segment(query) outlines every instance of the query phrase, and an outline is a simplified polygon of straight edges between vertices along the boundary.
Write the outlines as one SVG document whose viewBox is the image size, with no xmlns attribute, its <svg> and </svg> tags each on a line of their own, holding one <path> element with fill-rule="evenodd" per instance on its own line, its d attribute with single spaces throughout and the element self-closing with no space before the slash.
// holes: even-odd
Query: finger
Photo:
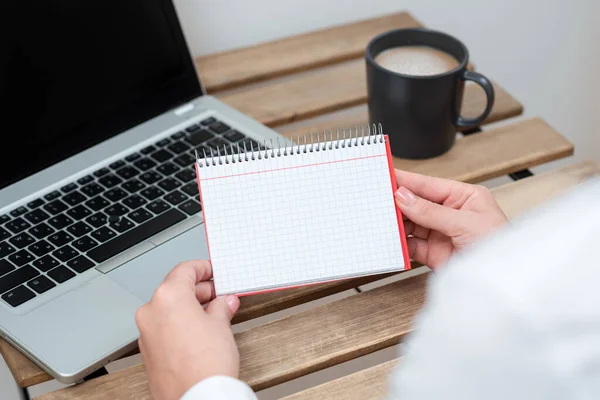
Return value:
<svg viewBox="0 0 600 400">
<path fill-rule="evenodd" d="M 194 260 L 180 263 L 168 274 L 164 281 L 165 283 L 174 284 L 180 284 L 188 286 L 191 289 L 195 291 L 196 284 L 202 281 L 206 281 L 212 279 L 212 268 L 210 262 L 205 260 Z"/>
<path fill-rule="evenodd" d="M 438 231 L 450 237 L 456 236 L 457 228 L 461 226 L 461 215 L 460 211 L 426 200 L 416 195 L 405 187 L 401 187 L 395 194 L 395 200 L 397 205 L 406 216 L 414 223 L 428 229 Z"/>
<path fill-rule="evenodd" d="M 237 296 L 231 295 L 224 296 L 218 297 L 211 301 L 205 309 L 208 314 L 229 323 L 239 308 L 240 302 Z"/>
<path fill-rule="evenodd" d="M 407 238 L 408 249 L 410 258 L 424 265 L 427 265 L 427 259 L 429 250 L 428 243 L 426 240 L 414 237 Z"/>
<path fill-rule="evenodd" d="M 449 197 L 458 195 L 471 186 L 461 182 L 448 179 L 433 177 L 415 173 L 395 169 L 398 186 L 404 186 L 417 195 L 436 203 L 444 203 Z M 458 196 L 462 198 L 467 196 Z"/>
<path fill-rule="evenodd" d="M 207 303 L 215 298 L 215 294 L 214 283 L 213 281 L 204 281 L 196 284 L 195 290 L 196 292 L 196 297 L 201 304 Z"/>
</svg>

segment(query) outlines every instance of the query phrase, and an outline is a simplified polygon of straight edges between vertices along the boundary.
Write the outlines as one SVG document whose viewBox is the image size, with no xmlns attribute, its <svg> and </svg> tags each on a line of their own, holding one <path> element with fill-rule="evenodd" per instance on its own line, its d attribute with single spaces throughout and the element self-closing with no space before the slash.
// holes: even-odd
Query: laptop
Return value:
<svg viewBox="0 0 600 400">
<path fill-rule="evenodd" d="M 71 384 L 136 348 L 139 334 L 133 315 L 148 300 L 169 271 L 179 262 L 197 259 L 209 259 L 194 168 L 195 153 L 232 154 L 244 149 L 256 149 L 278 139 L 282 143 L 290 143 L 270 129 L 206 93 L 185 40 L 172 0 L 56 0 L 28 2 L 4 2 L 0 7 L 0 334 L 58 381 Z"/>
</svg>

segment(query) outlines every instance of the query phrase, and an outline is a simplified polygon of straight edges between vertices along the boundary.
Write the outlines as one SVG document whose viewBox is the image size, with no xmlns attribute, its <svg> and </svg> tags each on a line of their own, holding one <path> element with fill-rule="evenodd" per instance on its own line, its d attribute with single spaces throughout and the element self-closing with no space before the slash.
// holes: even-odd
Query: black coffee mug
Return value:
<svg viewBox="0 0 600 400">
<path fill-rule="evenodd" d="M 392 154 L 398 157 L 410 159 L 422 159 L 438 156 L 448 151 L 455 143 L 457 128 L 467 129 L 479 126 L 489 114 L 494 102 L 494 89 L 489 80 L 481 74 L 468 70 L 469 55 L 466 47 L 458 40 L 444 33 L 426 29 L 415 28 L 394 30 L 375 37 L 368 45 L 366 51 L 366 59 L 369 117 L 371 124 L 381 124 L 385 133 L 389 135 Z M 454 57 L 459 65 L 450 71 L 435 75 L 405 75 L 388 70 L 375 62 L 376 56 L 383 51 L 400 46 L 425 46 L 442 51 Z M 487 97 L 487 105 L 485 111 L 478 118 L 465 118 L 460 116 L 464 87 L 466 80 L 474 81 L 484 89 Z"/>
</svg>

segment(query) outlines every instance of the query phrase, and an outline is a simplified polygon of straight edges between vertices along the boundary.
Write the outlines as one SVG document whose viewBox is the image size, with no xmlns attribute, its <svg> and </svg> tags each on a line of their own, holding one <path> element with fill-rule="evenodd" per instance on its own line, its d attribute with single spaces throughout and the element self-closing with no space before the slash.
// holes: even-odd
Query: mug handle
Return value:
<svg viewBox="0 0 600 400">
<path fill-rule="evenodd" d="M 484 89 L 487 99 L 487 103 L 485 111 L 478 117 L 474 118 L 465 118 L 459 115 L 458 115 L 456 123 L 457 127 L 472 128 L 479 126 L 489 114 L 494 104 L 495 96 L 493 86 L 489 80 L 484 76 L 476 72 L 468 70 L 465 70 L 462 74 L 461 78 L 465 81 L 473 81 L 478 84 Z"/>
</svg>

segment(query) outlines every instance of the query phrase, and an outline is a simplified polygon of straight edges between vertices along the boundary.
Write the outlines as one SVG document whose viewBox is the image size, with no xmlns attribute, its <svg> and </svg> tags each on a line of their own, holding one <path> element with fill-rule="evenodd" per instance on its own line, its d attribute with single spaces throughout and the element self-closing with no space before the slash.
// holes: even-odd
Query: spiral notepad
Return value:
<svg viewBox="0 0 600 400">
<path fill-rule="evenodd" d="M 316 283 L 410 269 L 401 213 L 395 205 L 393 194 L 396 186 L 387 136 L 368 128 L 366 135 L 363 130 L 345 131 L 320 135 L 316 142 L 281 146 L 258 149 L 233 147 L 220 149 L 210 155 L 203 154 L 197 157 L 196 168 L 216 293 L 244 295 Z"/>
</svg>

